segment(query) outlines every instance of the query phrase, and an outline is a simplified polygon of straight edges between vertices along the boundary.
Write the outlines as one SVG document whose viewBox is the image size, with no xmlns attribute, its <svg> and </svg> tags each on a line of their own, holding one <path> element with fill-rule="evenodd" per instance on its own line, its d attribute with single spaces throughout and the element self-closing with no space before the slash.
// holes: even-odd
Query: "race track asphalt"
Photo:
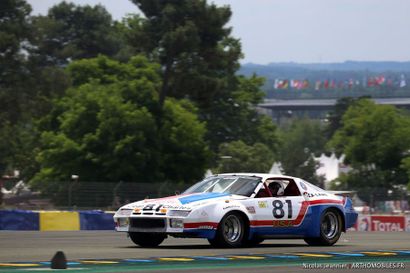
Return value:
<svg viewBox="0 0 410 273">
<path fill-rule="evenodd" d="M 27 262 L 34 262 L 49 261 L 56 251 L 63 251 L 69 261 L 84 259 L 92 260 L 117 259 L 130 259 L 141 260 L 162 257 L 208 257 L 216 255 L 218 257 L 235 257 L 239 260 L 246 259 L 251 262 L 234 270 L 238 272 L 273 272 L 271 265 L 252 257 L 282 255 L 304 255 L 300 253 L 325 253 L 334 252 L 341 253 L 360 252 L 364 253 L 369 252 L 369 257 L 377 261 L 384 261 L 403 262 L 407 265 L 405 269 L 390 270 L 376 269 L 370 272 L 410 272 L 410 233 L 402 232 L 350 232 L 343 234 L 337 245 L 330 247 L 310 247 L 302 240 L 267 240 L 258 247 L 233 249 L 213 249 L 205 239 L 182 239 L 168 238 L 159 248 L 142 248 L 135 246 L 125 234 L 112 231 L 83 231 L 61 232 L 15 231 L 0 231 L 0 263 Z M 390 257 L 395 259 L 387 260 L 382 256 L 378 257 L 369 251 L 388 251 L 406 250 L 408 256 L 400 256 Z M 198 262 L 195 272 L 227 272 L 233 270 L 227 267 L 213 269 L 205 264 L 204 268 Z M 275 272 L 289 272 L 289 264 L 276 264 Z M 300 264 L 291 271 L 317 272 L 315 270 L 302 269 Z M 158 268 L 158 271 L 150 270 L 151 273 L 168 271 L 172 268 Z M 341 272 L 366 272 L 349 269 Z M 244 258 L 240 255 L 247 255 L 252 258 Z M 315 262 L 314 255 L 309 262 Z M 101 272 L 97 270 L 88 272 Z M 4 272 L 0 266 L 0 272 Z"/>
</svg>

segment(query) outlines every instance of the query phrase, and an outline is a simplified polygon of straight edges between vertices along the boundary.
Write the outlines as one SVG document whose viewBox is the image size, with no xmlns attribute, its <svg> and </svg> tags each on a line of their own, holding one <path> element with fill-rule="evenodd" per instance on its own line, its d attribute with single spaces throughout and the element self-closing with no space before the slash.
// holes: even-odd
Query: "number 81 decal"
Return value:
<svg viewBox="0 0 410 273">
<path fill-rule="evenodd" d="M 284 207 L 285 203 L 287 204 L 287 208 L 288 212 L 287 215 L 289 216 L 286 218 L 291 219 L 292 217 L 292 204 L 291 200 L 284 200 L 284 202 L 280 200 L 275 200 L 272 202 L 273 208 L 273 214 L 274 218 L 281 219 L 285 216 L 285 212 Z"/>
</svg>

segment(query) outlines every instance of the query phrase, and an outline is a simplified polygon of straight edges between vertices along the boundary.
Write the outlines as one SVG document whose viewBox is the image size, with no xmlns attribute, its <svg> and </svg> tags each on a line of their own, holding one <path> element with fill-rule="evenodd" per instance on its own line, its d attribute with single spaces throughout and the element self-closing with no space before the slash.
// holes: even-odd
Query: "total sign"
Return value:
<svg viewBox="0 0 410 273">
<path fill-rule="evenodd" d="M 403 231 L 406 229 L 405 224 L 405 217 L 401 216 L 371 216 L 371 221 L 372 231 Z"/>
</svg>

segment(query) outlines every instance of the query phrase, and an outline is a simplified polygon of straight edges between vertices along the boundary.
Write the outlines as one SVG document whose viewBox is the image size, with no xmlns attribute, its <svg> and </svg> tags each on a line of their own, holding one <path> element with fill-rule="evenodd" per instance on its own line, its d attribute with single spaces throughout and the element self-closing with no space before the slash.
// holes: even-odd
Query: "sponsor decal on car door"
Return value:
<svg viewBox="0 0 410 273">
<path fill-rule="evenodd" d="M 270 226 L 276 228 L 297 226 L 301 224 L 306 213 L 308 205 L 304 198 L 301 196 L 283 196 L 281 197 L 275 197 L 259 198 L 255 199 L 257 206 L 258 213 L 255 220 L 251 221 L 251 225 L 256 227 L 261 226 Z"/>
</svg>

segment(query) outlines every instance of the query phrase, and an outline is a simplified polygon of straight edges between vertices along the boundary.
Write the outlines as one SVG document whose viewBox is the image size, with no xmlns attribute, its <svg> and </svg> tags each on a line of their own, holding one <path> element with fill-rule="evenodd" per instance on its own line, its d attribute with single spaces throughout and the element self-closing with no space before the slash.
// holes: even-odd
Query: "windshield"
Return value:
<svg viewBox="0 0 410 273">
<path fill-rule="evenodd" d="M 209 192 L 224 193 L 228 193 L 237 195 L 250 196 L 254 193 L 255 189 L 262 179 L 258 177 L 238 176 L 215 176 L 213 177 L 209 177 L 202 181 L 195 184 L 186 190 L 184 194 L 198 193 Z"/>
</svg>

